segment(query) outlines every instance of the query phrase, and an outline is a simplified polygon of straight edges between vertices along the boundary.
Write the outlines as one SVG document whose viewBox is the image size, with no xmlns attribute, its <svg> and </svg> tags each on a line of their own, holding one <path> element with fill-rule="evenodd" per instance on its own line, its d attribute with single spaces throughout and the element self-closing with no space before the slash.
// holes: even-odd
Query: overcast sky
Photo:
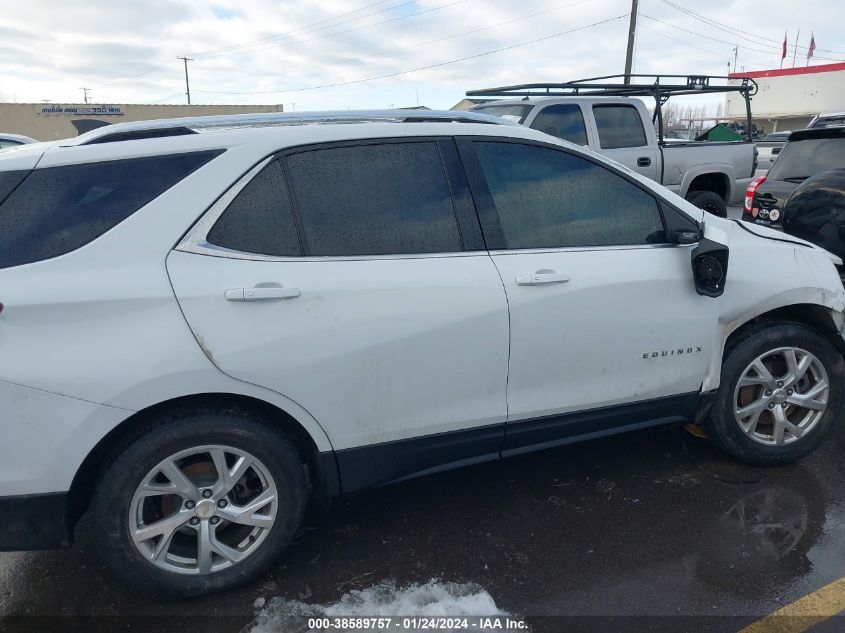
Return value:
<svg viewBox="0 0 845 633">
<path fill-rule="evenodd" d="M 95 103 L 184 103 L 184 68 L 177 56 L 188 55 L 193 103 L 283 104 L 288 111 L 424 105 L 446 109 L 461 99 L 466 89 L 525 82 L 556 81 L 623 72 L 631 0 L 322 0 L 318 3 L 271 0 L 64 0 L 0 0 L 0 101 L 81 103 L 83 87 L 89 87 Z M 784 65 L 791 66 L 796 30 L 801 28 L 796 65 L 804 65 L 811 31 L 815 32 L 817 50 L 811 64 L 845 61 L 845 28 L 842 21 L 842 0 L 695 1 L 689 0 L 641 0 L 635 63 L 635 72 L 724 74 L 738 44 L 738 70 L 778 68 L 784 29 L 789 29 L 789 54 Z"/>
</svg>

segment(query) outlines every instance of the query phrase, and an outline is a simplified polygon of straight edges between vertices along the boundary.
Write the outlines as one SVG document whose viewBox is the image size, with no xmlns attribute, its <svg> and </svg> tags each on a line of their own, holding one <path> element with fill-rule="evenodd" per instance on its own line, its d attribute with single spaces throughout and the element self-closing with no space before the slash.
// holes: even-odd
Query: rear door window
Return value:
<svg viewBox="0 0 845 633">
<path fill-rule="evenodd" d="M 44 260 L 68 253 L 91 242 L 121 222 L 221 152 L 207 151 L 44 168 L 31 172 L 0 205 L 0 268 L 4 268 Z"/>
<path fill-rule="evenodd" d="M 368 256 L 456 252 L 462 250 L 462 242 L 448 181 L 437 143 L 433 141 L 422 141 L 349 146 L 313 150 L 289 155 L 288 162 L 306 254 L 317 256 Z"/>
<path fill-rule="evenodd" d="M 623 105 L 594 105 L 593 111 L 602 149 L 614 149 L 647 146 L 647 141 L 645 131 L 639 111 L 633 106 Z"/>
<path fill-rule="evenodd" d="M 555 104 L 542 109 L 532 122 L 530 127 L 564 140 L 580 145 L 588 145 L 587 136 L 583 115 L 580 106 L 575 104 Z"/>
</svg>

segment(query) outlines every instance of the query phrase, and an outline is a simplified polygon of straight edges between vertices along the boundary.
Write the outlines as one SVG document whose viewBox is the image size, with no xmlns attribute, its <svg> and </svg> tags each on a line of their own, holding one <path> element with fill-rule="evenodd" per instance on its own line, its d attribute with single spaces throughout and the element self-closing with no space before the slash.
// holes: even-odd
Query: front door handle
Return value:
<svg viewBox="0 0 845 633">
<path fill-rule="evenodd" d="M 530 286 L 557 283 L 564 283 L 569 281 L 569 277 L 565 275 L 551 271 L 537 271 L 535 274 L 519 275 L 515 278 L 516 285 L 525 286 Z"/>
<path fill-rule="evenodd" d="M 254 287 L 248 288 L 229 289 L 224 292 L 225 299 L 229 301 L 240 302 L 245 302 L 290 299 L 298 297 L 301 295 L 299 288 L 273 287 Z"/>
<path fill-rule="evenodd" d="M 651 158 L 647 157 L 639 157 L 637 160 L 637 165 L 640 167 L 647 167 L 651 165 Z"/>
</svg>

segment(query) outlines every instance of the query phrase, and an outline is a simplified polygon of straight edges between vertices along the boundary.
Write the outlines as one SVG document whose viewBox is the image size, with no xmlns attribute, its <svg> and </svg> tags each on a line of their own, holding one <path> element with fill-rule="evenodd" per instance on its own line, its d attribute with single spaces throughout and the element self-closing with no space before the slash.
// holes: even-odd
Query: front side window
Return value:
<svg viewBox="0 0 845 633">
<path fill-rule="evenodd" d="M 667 241 L 657 201 L 653 196 L 619 175 L 597 164 L 566 152 L 539 146 L 500 142 L 476 142 L 476 150 L 497 211 L 507 249 L 519 249 L 653 244 Z"/>
<path fill-rule="evenodd" d="M 580 106 L 575 104 L 557 104 L 543 108 L 533 121 L 530 127 L 545 133 L 579 145 L 588 145 L 583 115 Z"/>
<path fill-rule="evenodd" d="M 48 259 L 71 252 L 98 238 L 219 154 L 219 150 L 42 168 L 31 172 L 0 205 L 0 269 Z"/>
<path fill-rule="evenodd" d="M 232 201 L 208 233 L 206 240 L 211 244 L 238 251 L 273 256 L 298 256 L 302 254 L 283 168 L 279 160 L 274 160 L 267 165 L 253 178 L 244 187 Z"/>
<path fill-rule="evenodd" d="M 287 159 L 296 200 L 303 240 L 308 254 L 318 256 L 354 256 L 439 253 L 462 251 L 462 244 L 449 186 L 437 143 L 432 141 L 376 144 L 320 149 L 294 154 Z"/>
<path fill-rule="evenodd" d="M 593 111 L 602 149 L 613 149 L 635 147 L 642 147 L 648 145 L 642 119 L 639 112 L 634 106 L 624 105 L 594 105 Z"/>
</svg>

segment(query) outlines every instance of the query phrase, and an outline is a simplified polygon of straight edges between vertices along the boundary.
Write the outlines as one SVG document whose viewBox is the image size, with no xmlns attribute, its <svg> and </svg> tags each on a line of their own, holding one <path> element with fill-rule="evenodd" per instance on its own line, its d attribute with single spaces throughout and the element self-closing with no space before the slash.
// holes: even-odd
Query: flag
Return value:
<svg viewBox="0 0 845 633">
<path fill-rule="evenodd" d="M 807 57 L 808 61 L 813 55 L 816 48 L 816 45 L 814 39 L 814 35 L 811 35 L 811 41 L 808 50 Z"/>
<path fill-rule="evenodd" d="M 784 38 L 782 46 L 782 56 L 781 61 L 786 58 L 787 52 L 787 33 L 785 32 Z"/>
</svg>

